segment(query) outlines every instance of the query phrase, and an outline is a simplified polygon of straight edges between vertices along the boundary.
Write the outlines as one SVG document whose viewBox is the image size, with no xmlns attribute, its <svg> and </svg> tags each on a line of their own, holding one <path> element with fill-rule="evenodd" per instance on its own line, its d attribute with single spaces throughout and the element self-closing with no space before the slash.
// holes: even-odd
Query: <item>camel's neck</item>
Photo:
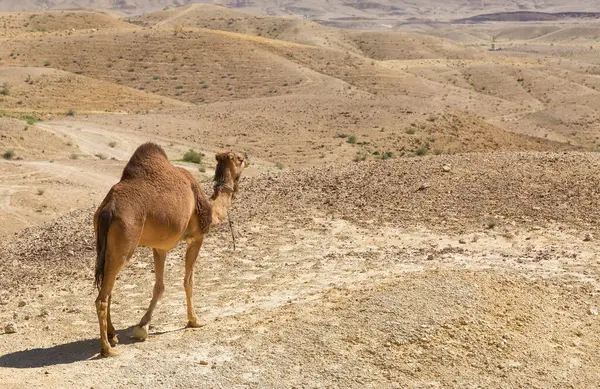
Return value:
<svg viewBox="0 0 600 389">
<path fill-rule="evenodd" d="M 233 196 L 233 186 L 229 187 L 215 188 L 214 192 L 210 199 L 212 207 L 212 227 L 218 224 L 226 218 L 228 214 L 228 210 L 231 204 Z"/>
</svg>

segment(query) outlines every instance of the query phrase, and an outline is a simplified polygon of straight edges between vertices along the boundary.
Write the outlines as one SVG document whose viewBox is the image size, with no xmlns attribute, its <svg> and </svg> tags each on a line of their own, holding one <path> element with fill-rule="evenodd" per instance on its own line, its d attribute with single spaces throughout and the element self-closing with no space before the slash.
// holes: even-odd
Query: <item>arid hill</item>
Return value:
<svg viewBox="0 0 600 389">
<path fill-rule="evenodd" d="M 126 0 L 114 2 L 1 2 L 0 7 L 38 9 L 0 13 L 0 380 L 2 389 L 86 387 L 101 388 L 275 387 L 412 388 L 592 388 L 600 382 L 599 355 L 600 264 L 598 260 L 600 135 L 599 21 L 579 18 L 529 22 L 495 21 L 456 24 L 452 20 L 499 12 L 542 12 L 595 11 L 596 3 L 479 1 L 221 2 L 193 4 L 186 2 Z M 119 357 L 100 360 L 93 274 L 97 251 L 91 217 L 137 147 L 148 140 L 161 146 L 171 163 L 192 173 L 207 196 L 212 195 L 217 153 L 228 149 L 247 153 L 250 163 L 239 184 L 228 222 L 215 227 L 204 241 L 196 269 L 195 306 L 205 327 L 185 330 L 184 243 L 173 248 L 166 260 L 165 292 L 156 309 L 146 342 L 135 342 L 130 333 L 149 303 L 155 277 L 152 249 L 139 247 L 119 275 L 111 300 L 111 317 L 119 333 Z M 100 7 L 106 10 L 60 8 L 76 6 Z"/>
</svg>

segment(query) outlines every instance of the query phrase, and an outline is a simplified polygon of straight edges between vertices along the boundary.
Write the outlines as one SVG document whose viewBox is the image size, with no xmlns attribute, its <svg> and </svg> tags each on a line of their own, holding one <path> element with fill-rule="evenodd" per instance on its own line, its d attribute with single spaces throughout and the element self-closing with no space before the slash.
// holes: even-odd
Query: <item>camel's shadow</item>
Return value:
<svg viewBox="0 0 600 389">
<path fill-rule="evenodd" d="M 84 360 L 89 360 L 100 359 L 99 351 L 100 345 L 98 338 L 95 338 L 62 344 L 47 348 L 39 348 L 20 351 L 0 356 L 0 367 L 13 368 L 37 368 L 55 365 L 68 364 Z M 126 329 L 117 331 L 119 339 L 119 345 L 128 345 L 139 341 L 130 337 L 133 326 Z M 167 332 L 167 331 L 151 333 L 154 336 Z"/>
</svg>

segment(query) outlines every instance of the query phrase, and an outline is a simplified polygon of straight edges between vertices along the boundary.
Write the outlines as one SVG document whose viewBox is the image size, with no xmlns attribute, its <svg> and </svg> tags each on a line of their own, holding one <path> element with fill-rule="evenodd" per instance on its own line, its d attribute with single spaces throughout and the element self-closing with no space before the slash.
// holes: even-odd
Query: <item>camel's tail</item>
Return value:
<svg viewBox="0 0 600 389">
<path fill-rule="evenodd" d="M 99 289 L 101 288 L 104 275 L 104 269 L 106 260 L 107 238 L 110 225 L 112 221 L 113 215 L 112 210 L 108 207 L 103 208 L 98 215 L 98 225 L 96 245 L 97 257 L 95 269 L 95 279 L 94 286 Z"/>
</svg>

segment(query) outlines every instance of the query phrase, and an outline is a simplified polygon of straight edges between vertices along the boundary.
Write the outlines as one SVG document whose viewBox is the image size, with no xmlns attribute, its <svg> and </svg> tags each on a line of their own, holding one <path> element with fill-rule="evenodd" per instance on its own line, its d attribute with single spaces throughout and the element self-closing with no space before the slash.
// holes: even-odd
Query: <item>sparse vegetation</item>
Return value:
<svg viewBox="0 0 600 389">
<path fill-rule="evenodd" d="M 79 155 L 75 153 L 73 153 L 70 155 L 70 159 L 75 160 L 77 160 L 79 157 Z"/>
<path fill-rule="evenodd" d="M 366 151 L 362 150 L 356 153 L 353 159 L 354 163 L 355 162 L 365 161 L 368 157 L 369 154 Z"/>
<path fill-rule="evenodd" d="M 43 64 L 45 68 L 46 67 L 50 67 L 52 63 L 51 62 L 50 60 L 45 60 Z"/>
<path fill-rule="evenodd" d="M 37 118 L 29 115 L 24 115 L 26 116 L 22 116 L 21 119 L 27 122 L 28 125 L 33 125 L 39 121 L 41 120 Z"/>
<path fill-rule="evenodd" d="M 348 1 L 359 17 L 335 21 L 332 25 L 357 27 L 351 31 L 289 18 L 246 16 L 239 10 L 202 6 L 170 9 L 124 19 L 138 21 L 139 29 L 103 14 L 85 11 L 26 12 L 0 29 L 4 42 L 1 82 L 11 82 L 9 94 L 0 96 L 0 155 L 10 148 L 29 161 L 0 163 L 6 186 L 0 204 L 0 232 L 4 238 L 0 258 L 0 333 L 12 321 L 17 332 L 0 345 L 5 365 L 37 365 L 38 369 L 0 369 L 0 377 L 40 386 L 79 387 L 88 382 L 82 363 L 71 364 L 67 376 L 62 365 L 45 363 L 39 350 L 78 336 L 92 306 L 89 290 L 79 292 L 95 258 L 90 206 L 96 207 L 111 185 L 97 178 L 117 173 L 143 137 L 161 144 L 175 165 L 185 165 L 210 193 L 215 160 L 201 155 L 202 149 L 250 151 L 263 161 L 247 170 L 233 209 L 209 243 L 208 280 L 197 295 L 210 291 L 209 306 L 252 310 L 199 337 L 176 331 L 168 336 L 169 353 L 164 357 L 165 338 L 146 344 L 138 367 L 173 382 L 191 369 L 221 372 L 221 358 L 210 353 L 186 359 L 186 350 L 241 337 L 267 348 L 247 347 L 240 341 L 226 342 L 230 371 L 210 378 L 215 386 L 233 387 L 241 379 L 266 387 L 302 381 L 305 386 L 400 386 L 412 383 L 433 386 L 510 382 L 514 387 L 574 385 L 593 388 L 600 361 L 596 348 L 599 301 L 588 281 L 595 274 L 598 208 L 590 200 L 597 189 L 593 179 L 600 154 L 570 152 L 592 150 L 600 141 L 594 87 L 600 88 L 600 65 L 594 64 L 600 44 L 588 53 L 585 34 L 599 40 L 595 25 L 569 31 L 568 20 L 518 29 L 495 22 L 468 27 L 448 22 L 414 33 L 397 32 L 395 19 L 409 20 L 417 10 Z M 151 292 L 128 288 L 149 283 L 152 256 L 149 248 L 135 256 L 145 261 L 122 272 L 115 297 L 143 315 Z M 162 306 L 153 325 L 164 328 L 186 323 L 184 295 Z M 476 46 L 498 30 L 508 49 L 496 55 Z M 373 11 L 379 17 L 392 10 L 391 26 L 361 31 L 380 22 L 363 18 Z M 264 360 L 265 355 L 295 346 L 299 337 L 307 338 L 285 358 Z M 51 121 L 23 132 L 25 114 Z M 464 7 L 450 15 L 437 3 L 434 19 L 458 18 Z M 169 201 L 150 201 L 159 210 L 180 200 L 161 187 Z M 133 374 L 126 378 L 131 387 L 147 384 L 148 376 Z M 51 223 L 36 225 L 76 207 L 84 209 Z M 186 261 L 167 260 L 171 272 L 181 274 Z M 141 350 L 121 347 L 125 364 Z M 39 298 L 41 293 L 64 290 L 62 298 Z M 335 16 L 337 4 L 329 3 L 326 17 Z M 76 360 L 90 354 L 87 340 Z M 116 208 L 138 207 L 145 197 Z M 326 365 L 334 355 L 334 366 L 324 370 L 315 355 Z M 99 375 L 110 374 L 110 366 L 98 367 Z M 171 25 L 185 25 L 174 38 Z M 53 66 L 35 70 L 48 57 Z M 116 6 L 142 2 L 115 0 Z M 572 50 L 566 38 L 577 34 Z M 59 345 L 46 355 L 66 351 Z M 101 142 L 89 153 L 88 142 Z M 31 224 L 25 234 L 12 232 Z M 318 336 L 326 326 L 326 343 Z M 35 14 L 27 29 L 22 23 Z M 35 32 L 47 26 L 49 35 Z"/>
<path fill-rule="evenodd" d="M 189 149 L 183 156 L 183 161 L 193 163 L 200 164 L 202 161 L 203 156 L 205 155 L 192 149 Z"/>
<path fill-rule="evenodd" d="M 71 109 L 69 109 L 66 114 L 68 116 L 74 116 L 75 114 L 75 110 Z"/>
<path fill-rule="evenodd" d="M 15 156 L 16 154 L 14 150 L 10 149 L 10 150 L 5 151 L 2 156 L 4 160 L 12 160 Z"/>
<path fill-rule="evenodd" d="M 415 155 L 418 156 L 422 156 L 426 155 L 429 151 L 430 150 L 429 143 L 428 145 L 427 143 L 415 150 Z"/>
<path fill-rule="evenodd" d="M 10 91 L 10 85 L 6 82 L 4 82 L 0 87 L 0 95 L 6 96 L 9 95 Z"/>
</svg>

